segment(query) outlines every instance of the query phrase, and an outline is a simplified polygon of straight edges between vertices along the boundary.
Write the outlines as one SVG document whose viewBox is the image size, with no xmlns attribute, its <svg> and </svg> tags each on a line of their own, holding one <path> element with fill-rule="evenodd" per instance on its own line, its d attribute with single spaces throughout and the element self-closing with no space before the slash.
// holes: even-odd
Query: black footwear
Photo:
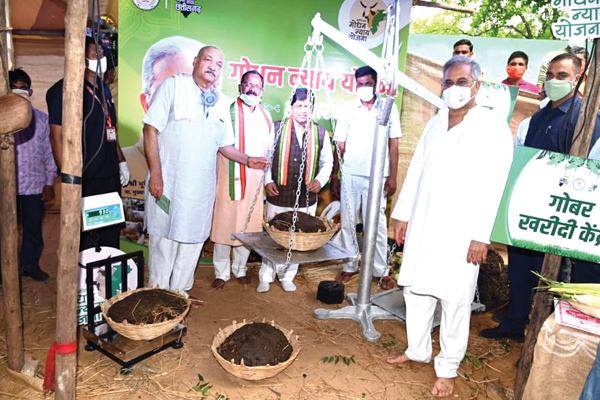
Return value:
<svg viewBox="0 0 600 400">
<path fill-rule="evenodd" d="M 501 330 L 499 326 L 494 328 L 485 329 L 479 332 L 479 336 L 484 338 L 491 339 L 500 339 L 507 338 L 523 344 L 525 337 L 523 331 L 519 332 L 509 332 Z"/>
<path fill-rule="evenodd" d="M 508 313 L 508 312 L 507 308 L 504 308 L 492 315 L 492 319 L 495 321 L 500 323 L 501 321 L 505 319 Z"/>
<path fill-rule="evenodd" d="M 23 269 L 22 274 L 25 277 L 30 277 L 34 280 L 39 281 L 46 281 L 49 277 L 49 275 L 38 267 L 31 269 Z"/>
</svg>

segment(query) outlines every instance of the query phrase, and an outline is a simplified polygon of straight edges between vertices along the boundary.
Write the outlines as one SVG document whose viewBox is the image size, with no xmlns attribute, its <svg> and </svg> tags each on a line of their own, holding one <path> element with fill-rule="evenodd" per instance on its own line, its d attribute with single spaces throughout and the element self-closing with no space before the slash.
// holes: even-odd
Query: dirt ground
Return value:
<svg viewBox="0 0 600 400">
<path fill-rule="evenodd" d="M 435 379 L 432 361 L 428 364 L 409 363 L 402 366 L 392 366 L 385 363 L 388 352 L 406 349 L 405 324 L 397 321 L 376 321 L 375 326 L 383 335 L 379 343 L 370 343 L 363 339 L 357 323 L 343 320 L 320 321 L 313 317 L 313 309 L 321 307 L 338 307 L 321 304 L 315 299 L 318 281 L 301 266 L 296 282 L 298 289 L 295 293 L 285 293 L 277 282 L 272 284 L 269 293 L 256 293 L 258 263 L 250 267 L 252 285 L 245 289 L 235 280 L 229 281 L 222 292 L 210 289 L 214 275 L 212 265 L 201 265 L 197 270 L 192 295 L 205 301 L 205 306 L 192 311 L 187 319 L 187 334 L 184 347 L 178 350 L 170 348 L 136 365 L 130 375 L 121 375 L 119 365 L 97 352 L 84 351 L 85 341 L 79 336 L 77 399 L 246 399 L 431 399 L 429 392 Z M 301 348 L 299 356 L 285 371 L 270 379 L 254 382 L 234 377 L 224 370 L 213 357 L 210 347 L 216 332 L 236 321 L 261 321 L 265 318 L 295 332 L 299 337 Z M 481 329 L 496 325 L 489 313 L 472 316 L 471 334 L 467 356 L 460 367 L 453 399 L 512 399 L 517 360 L 523 345 L 510 341 L 503 342 L 483 340 L 475 334 Z M 47 350 L 53 341 L 55 333 L 57 248 L 59 214 L 48 212 L 44 224 L 45 247 L 40 266 L 51 275 L 50 279 L 42 284 L 23 277 L 22 290 L 26 351 L 44 364 Z M 0 399 L 40 399 L 45 397 L 10 377 L 7 370 L 3 301 L 0 307 Z M 321 358 L 332 356 L 354 357 L 355 363 L 322 363 Z M 358 279 L 354 279 L 345 292 L 356 292 Z M 437 328 L 434 332 L 434 356 L 439 350 Z M 336 268 L 330 268 L 322 274 L 334 275 Z"/>
</svg>

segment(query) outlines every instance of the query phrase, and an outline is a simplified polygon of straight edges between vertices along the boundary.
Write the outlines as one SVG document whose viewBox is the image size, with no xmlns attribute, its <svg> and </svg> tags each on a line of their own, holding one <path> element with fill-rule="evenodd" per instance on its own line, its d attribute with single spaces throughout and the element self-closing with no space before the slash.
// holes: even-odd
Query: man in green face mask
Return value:
<svg viewBox="0 0 600 400">
<path fill-rule="evenodd" d="M 557 152 L 568 153 L 571 147 L 574 132 L 581 106 L 581 100 L 576 94 L 575 88 L 580 77 L 581 62 L 574 54 L 560 54 L 553 59 L 549 65 L 544 86 L 550 102 L 531 118 L 524 145 L 530 147 Z M 491 339 L 510 338 L 523 342 L 524 338 L 524 330 L 531 307 L 533 289 L 539 283 L 530 270 L 540 272 L 545 253 L 508 246 L 509 265 L 508 270 L 510 289 L 508 311 L 498 327 L 486 329 L 480 332 L 480 336 Z M 573 273 L 572 282 L 581 283 L 600 283 L 600 265 L 584 261 L 572 259 L 573 265 Z M 590 147 L 593 148 L 600 135 L 600 117 L 597 113 L 595 127 Z"/>
</svg>

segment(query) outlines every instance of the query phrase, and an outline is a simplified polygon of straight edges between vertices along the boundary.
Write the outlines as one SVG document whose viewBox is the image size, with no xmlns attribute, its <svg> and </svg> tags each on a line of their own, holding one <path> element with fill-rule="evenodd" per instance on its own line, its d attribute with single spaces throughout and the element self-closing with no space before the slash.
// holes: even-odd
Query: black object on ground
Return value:
<svg viewBox="0 0 600 400">
<path fill-rule="evenodd" d="M 318 287 L 317 300 L 326 304 L 341 304 L 344 299 L 344 284 L 333 281 L 321 281 Z"/>
</svg>

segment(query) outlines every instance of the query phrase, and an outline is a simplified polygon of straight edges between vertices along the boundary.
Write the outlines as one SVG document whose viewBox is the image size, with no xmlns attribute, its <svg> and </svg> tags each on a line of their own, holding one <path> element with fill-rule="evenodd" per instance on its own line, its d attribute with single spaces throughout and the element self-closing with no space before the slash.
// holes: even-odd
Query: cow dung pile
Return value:
<svg viewBox="0 0 600 400">
<path fill-rule="evenodd" d="M 226 360 L 231 361 L 232 359 L 234 364 L 241 365 L 242 358 L 245 366 L 263 366 L 267 365 L 274 366 L 289 359 L 293 351 L 292 346 L 281 330 L 267 323 L 252 323 L 245 325 L 238 329 L 225 339 L 225 340 L 217 349 L 218 354 Z"/>
<path fill-rule="evenodd" d="M 509 285 L 507 269 L 501 255 L 495 251 L 490 249 L 487 256 L 487 261 L 480 266 L 480 270 L 478 278 L 478 288 L 480 295 L 480 301 L 485 305 L 487 310 L 493 310 L 508 303 L 509 297 Z"/>
<path fill-rule="evenodd" d="M 130 324 L 138 325 L 159 323 L 175 319 L 185 312 L 188 306 L 187 301 L 181 296 L 164 289 L 152 289 L 134 293 L 114 303 L 107 311 L 108 316 L 114 321 L 120 323 L 126 321 Z"/>
<path fill-rule="evenodd" d="M 295 227 L 295 232 L 310 233 L 325 232 L 327 228 L 322 220 L 303 212 L 297 212 L 297 221 Z M 289 231 L 292 225 L 293 215 L 293 211 L 288 211 L 283 213 L 277 214 L 274 218 L 269 221 L 269 225 L 280 231 Z"/>
</svg>

